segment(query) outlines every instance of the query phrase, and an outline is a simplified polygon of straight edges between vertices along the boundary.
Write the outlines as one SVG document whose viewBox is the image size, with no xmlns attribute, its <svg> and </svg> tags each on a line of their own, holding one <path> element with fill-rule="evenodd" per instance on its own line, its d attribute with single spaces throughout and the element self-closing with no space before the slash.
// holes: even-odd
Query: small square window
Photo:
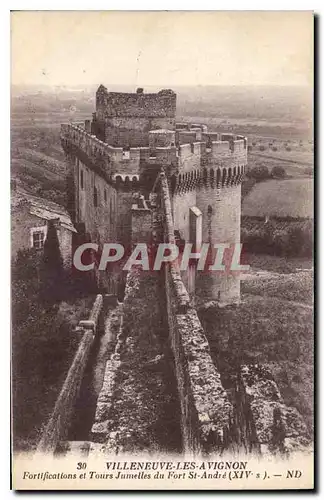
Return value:
<svg viewBox="0 0 324 500">
<path fill-rule="evenodd" d="M 33 238 L 33 247 L 36 249 L 42 249 L 44 246 L 44 240 L 45 240 L 43 231 L 36 231 L 38 232 L 34 232 L 32 236 Z"/>
</svg>

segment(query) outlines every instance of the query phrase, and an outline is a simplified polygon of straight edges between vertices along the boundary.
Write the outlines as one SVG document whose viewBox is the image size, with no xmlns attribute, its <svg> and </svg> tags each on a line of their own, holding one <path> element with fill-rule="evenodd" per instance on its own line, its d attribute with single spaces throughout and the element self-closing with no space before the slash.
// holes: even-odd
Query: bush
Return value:
<svg viewBox="0 0 324 500">
<path fill-rule="evenodd" d="M 295 257 L 312 257 L 313 249 L 313 230 L 312 223 L 300 226 L 292 225 L 288 224 L 287 228 L 279 231 L 275 231 L 275 227 L 271 221 L 269 223 L 260 227 L 250 229 L 242 228 L 241 235 L 242 242 L 246 251 L 251 253 Z"/>
<path fill-rule="evenodd" d="M 304 170 L 304 174 L 311 176 L 313 176 L 313 168 L 311 167 L 306 167 Z"/>
<path fill-rule="evenodd" d="M 313 250 L 313 233 L 311 225 L 304 227 L 291 227 L 288 231 L 288 236 L 289 238 L 287 250 L 287 254 L 290 256 L 302 256 L 311 257 Z"/>
<path fill-rule="evenodd" d="M 264 151 L 265 150 L 265 146 L 261 145 L 259 148 L 260 151 Z"/>
<path fill-rule="evenodd" d="M 41 293 L 40 297 L 45 307 L 50 307 L 58 303 L 62 298 L 62 294 L 64 287 L 63 277 L 64 277 L 62 256 L 61 256 L 57 232 L 53 221 L 51 219 L 48 223 L 48 227 L 47 236 L 44 245 L 42 264 L 40 271 L 41 284 L 40 285 Z"/>
<path fill-rule="evenodd" d="M 252 151 L 252 149 L 253 149 L 251 145 L 248 145 L 248 149 L 247 147 L 248 152 Z"/>
<path fill-rule="evenodd" d="M 286 176 L 286 172 L 284 168 L 281 166 L 274 166 L 272 170 L 271 171 L 271 177 L 281 179 L 285 177 Z"/>
<path fill-rule="evenodd" d="M 273 146 L 272 149 L 272 151 L 276 152 L 278 149 L 276 146 Z"/>
<path fill-rule="evenodd" d="M 256 180 L 252 177 L 245 179 L 242 184 L 242 199 L 249 193 L 256 183 Z"/>
<path fill-rule="evenodd" d="M 291 147 L 289 146 L 287 146 L 286 149 L 287 152 L 290 152 L 291 151 Z"/>
<path fill-rule="evenodd" d="M 260 165 L 260 166 L 255 167 L 248 171 L 246 175 L 247 175 L 248 178 L 254 178 L 256 181 L 257 182 L 268 179 L 269 177 L 269 172 L 268 168 L 264 165 Z"/>
</svg>

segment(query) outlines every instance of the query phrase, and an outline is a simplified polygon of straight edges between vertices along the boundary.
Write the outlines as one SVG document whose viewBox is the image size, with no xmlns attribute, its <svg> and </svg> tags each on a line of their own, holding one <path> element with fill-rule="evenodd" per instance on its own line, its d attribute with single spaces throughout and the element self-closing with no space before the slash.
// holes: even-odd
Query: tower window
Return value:
<svg viewBox="0 0 324 500">
<path fill-rule="evenodd" d="M 209 204 L 208 207 L 207 212 L 209 216 L 212 215 L 212 210 L 213 212 L 212 208 L 211 204 L 210 206 Z"/>
<path fill-rule="evenodd" d="M 84 189 L 84 174 L 83 170 L 80 170 L 80 181 L 81 189 Z"/>
<path fill-rule="evenodd" d="M 98 192 L 96 187 L 94 185 L 94 206 L 97 207 L 98 205 Z"/>
</svg>

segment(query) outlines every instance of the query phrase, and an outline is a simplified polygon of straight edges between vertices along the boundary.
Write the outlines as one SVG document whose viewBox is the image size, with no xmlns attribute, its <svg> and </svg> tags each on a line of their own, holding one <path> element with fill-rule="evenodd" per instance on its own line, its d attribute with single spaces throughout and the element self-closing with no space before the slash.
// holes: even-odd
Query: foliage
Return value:
<svg viewBox="0 0 324 500">
<path fill-rule="evenodd" d="M 279 229 L 274 221 L 268 221 L 270 222 L 252 226 L 251 228 L 242 227 L 241 234 L 241 240 L 247 252 L 257 253 L 281 256 L 298 257 L 312 257 L 313 249 L 313 230 L 311 220 L 299 225 L 287 223 L 286 227 Z"/>
<path fill-rule="evenodd" d="M 252 177 L 248 178 L 245 178 L 242 183 L 242 189 L 241 191 L 242 199 L 249 193 L 256 183 L 256 180 Z"/>
<path fill-rule="evenodd" d="M 282 179 L 283 178 L 286 176 L 286 172 L 284 168 L 284 167 L 277 165 L 273 167 L 271 171 L 271 177 L 276 178 Z"/>
<path fill-rule="evenodd" d="M 276 291 L 278 295 L 271 297 L 264 295 L 256 296 L 242 295 L 242 302 L 237 306 L 230 306 L 222 308 L 211 308 L 200 313 L 204 328 L 209 341 L 212 355 L 220 371 L 224 386 L 231 388 L 236 375 L 231 372 L 234 360 L 237 364 L 254 363 L 264 364 L 271 369 L 285 403 L 290 406 L 295 406 L 301 413 L 311 429 L 312 425 L 313 391 L 313 333 L 312 310 L 309 306 L 304 308 L 295 303 L 282 299 L 280 291 Z"/>
<path fill-rule="evenodd" d="M 11 291 L 12 309 L 12 378 L 13 412 L 15 416 L 13 423 L 14 443 L 14 448 L 30 450 L 35 447 L 40 436 L 41 428 L 47 421 L 76 350 L 79 340 L 78 336 L 73 332 L 73 328 L 81 318 L 87 317 L 91 300 L 87 299 L 80 299 L 71 303 L 61 302 L 56 304 L 55 308 L 44 307 L 44 303 L 41 299 L 42 287 L 40 268 L 42 260 L 38 252 L 32 249 L 19 251 L 12 263 L 12 287 Z"/>
<path fill-rule="evenodd" d="M 48 221 L 48 227 L 47 236 L 44 244 L 43 257 L 40 272 L 40 297 L 43 303 L 46 307 L 50 307 L 56 304 L 61 300 L 64 287 L 64 279 L 63 264 L 56 228 L 53 220 Z"/>
<path fill-rule="evenodd" d="M 306 167 L 304 170 L 304 174 L 311 176 L 313 176 L 313 168 L 311 167 Z"/>
<path fill-rule="evenodd" d="M 269 171 L 266 165 L 260 165 L 248 170 L 247 174 L 245 175 L 249 178 L 253 178 L 258 182 L 265 180 L 269 178 Z"/>
</svg>

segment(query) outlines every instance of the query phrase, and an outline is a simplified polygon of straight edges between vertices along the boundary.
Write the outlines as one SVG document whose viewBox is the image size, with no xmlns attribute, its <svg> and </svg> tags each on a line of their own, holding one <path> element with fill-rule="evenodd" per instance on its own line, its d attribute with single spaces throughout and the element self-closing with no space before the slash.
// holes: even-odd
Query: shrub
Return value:
<svg viewBox="0 0 324 500">
<path fill-rule="evenodd" d="M 264 151 L 265 150 L 265 146 L 261 145 L 259 148 L 260 151 Z"/>
<path fill-rule="evenodd" d="M 269 178 L 269 172 L 268 168 L 264 165 L 260 165 L 260 166 L 255 167 L 248 171 L 246 175 L 247 175 L 248 178 L 253 178 L 258 182 Z"/>
<path fill-rule="evenodd" d="M 256 183 L 256 180 L 252 177 L 248 178 L 246 178 L 242 183 L 242 199 L 250 192 Z"/>
<path fill-rule="evenodd" d="M 49 220 L 47 235 L 44 245 L 43 259 L 40 273 L 41 281 L 41 300 L 46 307 L 52 306 L 60 301 L 62 297 L 63 286 L 63 263 L 56 229 L 53 221 Z"/>
<path fill-rule="evenodd" d="M 278 149 L 276 146 L 273 146 L 272 149 L 272 151 L 276 152 Z"/>
<path fill-rule="evenodd" d="M 313 175 L 313 168 L 311 167 L 306 167 L 304 170 L 304 174 L 311 176 Z"/>
<path fill-rule="evenodd" d="M 241 235 L 241 239 L 247 252 L 280 256 L 299 257 L 312 257 L 313 249 L 313 230 L 312 223 L 310 222 L 301 226 L 289 225 L 286 228 L 276 232 L 275 227 L 271 222 L 261 227 L 247 229 L 242 227 Z"/>
<path fill-rule="evenodd" d="M 271 171 L 271 177 L 276 178 L 283 178 L 286 176 L 286 172 L 284 168 L 283 167 L 278 165 L 279 166 L 274 166 L 272 170 Z"/>
<path fill-rule="evenodd" d="M 290 152 L 291 151 L 291 147 L 289 146 L 287 146 L 286 149 L 287 152 Z"/>
<path fill-rule="evenodd" d="M 253 149 L 251 145 L 248 145 L 248 146 L 247 150 L 249 151 L 253 151 L 251 150 Z"/>
<path fill-rule="evenodd" d="M 288 235 L 289 239 L 287 249 L 287 254 L 290 256 L 302 256 L 311 257 L 313 249 L 313 232 L 310 225 L 305 227 L 291 227 L 288 231 Z"/>
</svg>

